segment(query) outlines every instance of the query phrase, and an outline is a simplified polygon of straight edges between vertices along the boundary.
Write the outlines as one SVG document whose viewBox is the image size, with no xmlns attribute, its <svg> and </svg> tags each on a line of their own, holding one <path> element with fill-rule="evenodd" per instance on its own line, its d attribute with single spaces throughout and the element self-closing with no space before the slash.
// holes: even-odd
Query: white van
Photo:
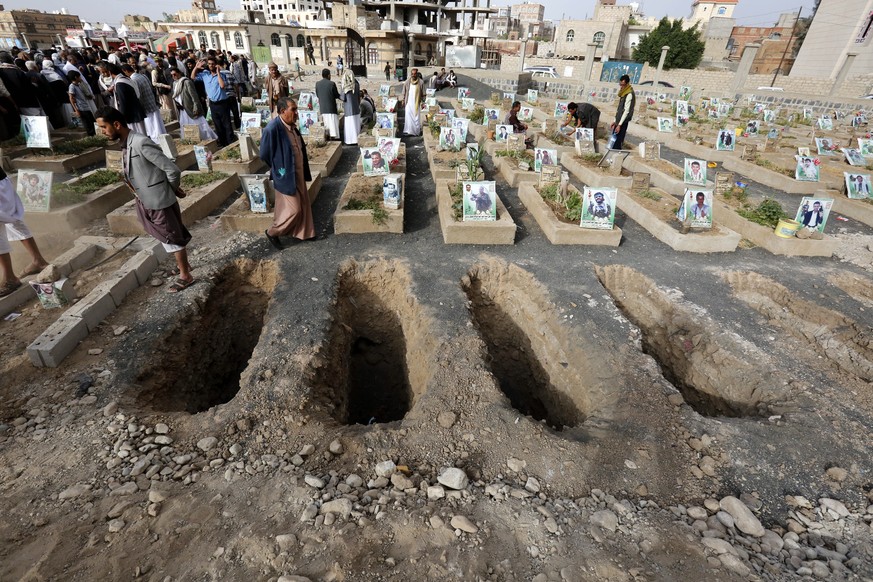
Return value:
<svg viewBox="0 0 873 582">
<path fill-rule="evenodd" d="M 524 68 L 523 72 L 531 73 L 533 79 L 540 78 L 558 78 L 558 75 L 554 66 L 530 66 Z"/>
</svg>

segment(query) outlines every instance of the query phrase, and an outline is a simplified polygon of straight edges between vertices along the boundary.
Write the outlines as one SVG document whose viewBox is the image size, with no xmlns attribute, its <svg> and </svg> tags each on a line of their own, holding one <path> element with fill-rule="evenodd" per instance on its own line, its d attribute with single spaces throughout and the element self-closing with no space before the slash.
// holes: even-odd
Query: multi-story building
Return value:
<svg viewBox="0 0 873 582">
<path fill-rule="evenodd" d="M 544 19 L 545 6 L 541 4 L 524 2 L 524 3 L 510 6 L 510 15 L 512 19 L 522 23 L 542 23 Z"/>
<path fill-rule="evenodd" d="M 69 30 L 75 30 L 82 29 L 82 22 L 78 16 L 62 13 L 49 13 L 31 9 L 14 10 L 6 11 L 0 4 L 0 47 L 5 48 L 17 47 L 22 48 L 45 48 L 55 45 L 61 45 Z"/>
<path fill-rule="evenodd" d="M 241 0 L 242 10 L 260 11 L 264 13 L 268 22 L 282 24 L 298 24 L 305 26 L 310 22 L 324 18 L 325 4 L 320 0 Z"/>
<path fill-rule="evenodd" d="M 699 23 L 701 30 L 705 30 L 705 28 L 710 19 L 715 18 L 732 18 L 734 10 L 739 0 L 693 0 L 691 16 L 686 21 L 688 26 L 692 26 L 696 23 Z"/>
<path fill-rule="evenodd" d="M 596 57 L 621 58 L 626 51 L 628 28 L 628 23 L 634 9 L 631 5 L 615 5 L 615 0 L 599 0 L 595 6 L 594 17 L 589 20 L 563 20 L 558 23 L 555 35 L 556 53 L 560 56 L 585 56 L 588 51 L 588 43 L 597 44 Z"/>
</svg>

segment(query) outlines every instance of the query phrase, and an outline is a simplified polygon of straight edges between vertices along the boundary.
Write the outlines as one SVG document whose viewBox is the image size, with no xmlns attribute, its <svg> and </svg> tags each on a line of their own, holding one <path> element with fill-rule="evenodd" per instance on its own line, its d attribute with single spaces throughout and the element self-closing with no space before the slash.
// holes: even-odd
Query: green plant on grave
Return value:
<svg viewBox="0 0 873 582">
<path fill-rule="evenodd" d="M 428 126 L 431 132 L 431 135 L 436 138 L 439 138 L 441 131 L 441 126 L 432 116 L 428 121 Z"/>
<path fill-rule="evenodd" d="M 476 105 L 472 112 L 470 113 L 469 118 L 470 121 L 477 124 L 483 124 L 484 118 L 484 109 L 481 105 Z"/>
<path fill-rule="evenodd" d="M 771 228 L 775 229 L 779 221 L 790 217 L 784 211 L 778 201 L 766 197 L 757 207 L 753 208 L 747 204 L 741 208 L 736 210 L 738 214 L 750 221 Z"/>
<path fill-rule="evenodd" d="M 538 190 L 541 196 L 550 206 L 559 217 L 570 222 L 577 222 L 581 219 L 583 202 L 581 195 L 575 188 L 569 187 L 568 188 L 566 197 L 562 195 L 558 183 L 552 183 L 540 187 Z"/>
<path fill-rule="evenodd" d="M 484 153 L 484 148 L 482 143 L 480 141 L 477 148 L 475 156 L 467 156 L 466 163 L 469 179 L 475 181 L 484 178 L 484 172 L 482 171 L 481 164 Z"/>
<path fill-rule="evenodd" d="M 108 143 L 108 139 L 103 136 L 90 136 L 83 138 L 70 141 L 66 141 L 55 145 L 50 149 L 42 149 L 34 152 L 35 155 L 43 156 L 64 155 L 78 155 L 90 149 L 100 147 L 105 147 Z"/>
<path fill-rule="evenodd" d="M 52 189 L 52 205 L 60 207 L 81 203 L 87 199 L 88 195 L 108 185 L 121 183 L 122 177 L 121 173 L 113 170 L 104 169 L 100 169 L 88 176 L 80 179 L 72 183 L 59 183 L 54 185 Z"/>
<path fill-rule="evenodd" d="M 26 141 L 23 135 L 19 134 L 14 137 L 4 141 L 0 142 L 0 147 L 12 147 L 16 146 L 25 145 Z"/>
<path fill-rule="evenodd" d="M 383 204 L 382 188 L 381 183 L 373 185 L 373 190 L 369 195 L 364 198 L 351 198 L 343 208 L 345 210 L 370 210 L 373 223 L 376 225 L 383 225 L 387 223 L 389 215 Z"/>
<path fill-rule="evenodd" d="M 253 113 L 256 112 L 256 107 L 253 105 L 241 105 L 240 108 L 241 112 L 249 113 Z"/>
<path fill-rule="evenodd" d="M 448 187 L 451 200 L 453 216 L 455 221 L 462 221 L 463 217 L 463 197 L 462 182 L 456 182 L 448 186 Z"/>
<path fill-rule="evenodd" d="M 211 172 L 193 172 L 182 176 L 181 181 L 181 186 L 184 190 L 195 189 L 212 183 L 216 181 L 226 179 L 230 175 L 226 173 L 218 171 L 213 171 Z"/>
<path fill-rule="evenodd" d="M 554 143 L 558 145 L 566 145 L 570 141 L 568 137 L 562 133 L 559 129 L 545 133 L 544 131 L 544 136 L 548 139 Z"/>
<path fill-rule="evenodd" d="M 662 199 L 662 196 L 656 192 L 648 189 L 636 193 L 638 196 L 644 198 L 653 200 L 658 201 Z"/>
<path fill-rule="evenodd" d="M 494 155 L 497 157 L 503 157 L 512 158 L 519 162 L 524 161 L 532 165 L 534 162 L 534 158 L 533 154 L 526 150 L 517 150 L 513 151 L 509 150 L 497 150 Z"/>
<path fill-rule="evenodd" d="M 576 156 L 585 161 L 591 163 L 598 163 L 603 156 L 595 152 L 585 152 L 580 156 Z"/>
</svg>

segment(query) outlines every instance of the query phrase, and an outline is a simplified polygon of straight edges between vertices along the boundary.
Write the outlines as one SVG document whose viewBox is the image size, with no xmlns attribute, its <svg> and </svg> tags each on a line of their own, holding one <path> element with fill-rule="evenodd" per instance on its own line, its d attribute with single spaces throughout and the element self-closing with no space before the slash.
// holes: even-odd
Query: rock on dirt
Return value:
<svg viewBox="0 0 873 582">
<path fill-rule="evenodd" d="M 466 488 L 468 484 L 468 478 L 462 469 L 456 468 L 450 468 L 443 471 L 438 478 L 439 483 L 451 489 L 458 490 L 462 490 Z"/>
<path fill-rule="evenodd" d="M 728 496 L 720 499 L 720 507 L 734 519 L 735 526 L 741 531 L 749 535 L 756 537 L 763 537 L 765 529 L 759 520 L 745 504 L 737 498 L 732 496 Z"/>
</svg>

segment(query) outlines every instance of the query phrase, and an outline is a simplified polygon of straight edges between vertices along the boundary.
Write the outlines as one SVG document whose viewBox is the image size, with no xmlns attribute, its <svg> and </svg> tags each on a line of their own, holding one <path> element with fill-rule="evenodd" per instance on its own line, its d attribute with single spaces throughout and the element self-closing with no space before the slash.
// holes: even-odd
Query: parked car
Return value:
<svg viewBox="0 0 873 582">
<path fill-rule="evenodd" d="M 558 78 L 558 75 L 554 66 L 529 66 L 529 67 L 525 67 L 523 72 L 527 72 L 532 73 L 532 78 Z"/>
<path fill-rule="evenodd" d="M 667 82 L 663 81 L 659 81 L 658 84 L 659 86 L 664 87 L 672 88 L 675 87 L 671 84 Z M 638 84 L 644 86 L 648 85 L 649 86 L 653 85 L 653 81 L 645 81 Z"/>
<path fill-rule="evenodd" d="M 860 96 L 859 99 L 873 99 L 873 94 L 868 94 L 866 95 Z"/>
<path fill-rule="evenodd" d="M 780 87 L 763 86 L 759 86 L 756 90 L 763 91 L 784 92 L 784 89 Z"/>
</svg>

